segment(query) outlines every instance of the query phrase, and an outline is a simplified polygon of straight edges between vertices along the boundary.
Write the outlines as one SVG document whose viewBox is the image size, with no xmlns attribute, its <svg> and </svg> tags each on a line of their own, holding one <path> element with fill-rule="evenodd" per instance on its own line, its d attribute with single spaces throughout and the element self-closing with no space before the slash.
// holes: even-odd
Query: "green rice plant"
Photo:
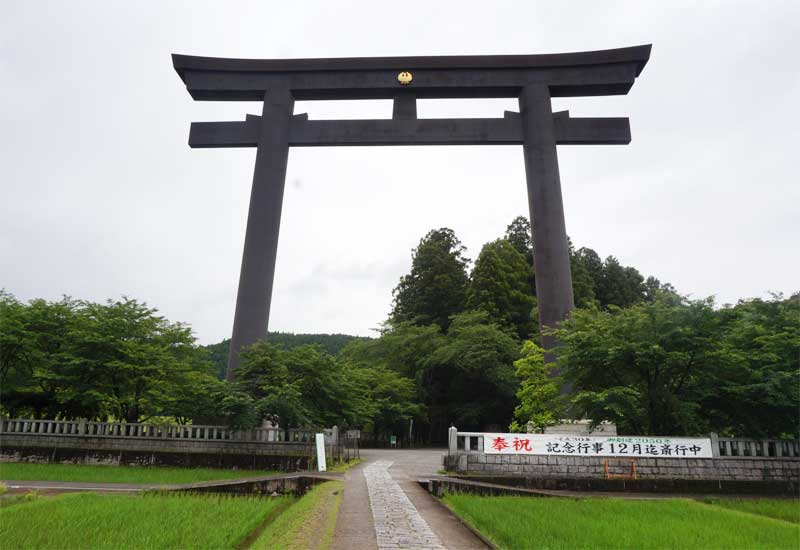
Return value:
<svg viewBox="0 0 800 550">
<path fill-rule="evenodd" d="M 343 482 L 326 482 L 316 486 L 268 525 L 249 548 L 253 549 L 274 550 L 301 550 L 316 549 L 323 550 L 328 548 L 332 540 L 343 492 Z"/>
<path fill-rule="evenodd" d="M 2 462 L 0 466 L 0 479 L 22 481 L 26 480 L 49 481 L 126 483 L 135 484 L 181 484 L 197 482 L 261 476 L 279 473 L 274 471 L 235 470 L 229 469 L 160 467 L 146 466 L 122 466 L 21 463 Z"/>
<path fill-rule="evenodd" d="M 704 500 L 706 503 L 748 513 L 760 515 L 800 524 L 800 499 L 774 499 L 758 498 L 738 499 L 716 498 L 709 498 Z"/>
<path fill-rule="evenodd" d="M 795 550 L 800 546 L 800 526 L 771 518 L 744 514 L 731 510 L 685 499 L 646 500 L 640 499 L 577 499 L 521 497 L 484 497 L 468 495 L 445 495 L 444 502 L 458 515 L 500 547 L 518 550 L 531 548 L 544 549 L 590 548 L 595 549 L 662 549 L 667 548 L 716 549 L 785 548 Z"/>
<path fill-rule="evenodd" d="M 73 493 L 52 497 L 47 497 L 0 509 L 0 539 L 4 548 L 45 548 L 128 549 L 194 548 L 212 549 L 235 548 L 277 507 L 286 506 L 290 497 L 267 498 L 169 493 L 135 495 L 103 495 L 92 493 Z"/>
<path fill-rule="evenodd" d="M 0 495 L 0 508 L 6 507 L 25 502 L 30 502 L 40 497 L 38 491 L 29 491 L 23 494 L 6 494 Z"/>
</svg>

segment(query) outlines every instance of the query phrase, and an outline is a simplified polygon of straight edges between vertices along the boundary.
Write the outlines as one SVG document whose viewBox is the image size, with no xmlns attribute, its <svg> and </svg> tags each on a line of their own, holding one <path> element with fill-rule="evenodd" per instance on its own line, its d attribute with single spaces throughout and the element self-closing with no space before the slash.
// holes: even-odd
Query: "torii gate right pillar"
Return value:
<svg viewBox="0 0 800 550">
<path fill-rule="evenodd" d="M 574 305 L 569 253 L 558 165 L 555 130 L 549 89 L 547 85 L 530 85 L 523 88 L 519 97 L 523 139 L 523 147 L 531 224 L 533 232 L 533 251 L 539 320 L 539 328 L 554 328 L 568 316 Z M 554 361 L 552 349 L 555 344 L 555 338 L 542 332 L 541 343 L 547 352 L 545 358 L 547 362 Z"/>
</svg>

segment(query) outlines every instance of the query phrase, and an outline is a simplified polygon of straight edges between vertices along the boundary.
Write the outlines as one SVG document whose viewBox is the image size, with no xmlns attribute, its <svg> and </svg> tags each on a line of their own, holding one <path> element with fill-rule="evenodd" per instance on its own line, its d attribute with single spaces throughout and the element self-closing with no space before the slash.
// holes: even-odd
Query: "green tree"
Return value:
<svg viewBox="0 0 800 550">
<path fill-rule="evenodd" d="M 396 374 L 405 380 L 410 380 L 414 393 L 411 401 L 419 405 L 419 416 L 415 417 L 415 433 L 424 435 L 423 439 L 428 441 L 433 419 L 441 432 L 443 424 L 446 431 L 448 394 L 446 380 L 440 380 L 439 372 L 431 367 L 430 359 L 434 352 L 445 344 L 445 338 L 438 325 L 419 326 L 408 323 L 400 323 L 387 326 L 379 339 L 352 342 L 342 350 L 338 359 L 346 364 L 368 366 L 373 369 L 386 370 Z"/>
<path fill-rule="evenodd" d="M 431 356 L 429 364 L 430 378 L 435 386 L 445 389 L 445 398 L 437 401 L 446 404 L 444 410 L 446 422 L 434 422 L 442 418 L 432 418 L 431 431 L 431 441 L 442 440 L 445 436 L 448 421 L 461 429 L 476 430 L 491 428 L 498 429 L 509 424 L 512 418 L 516 391 L 518 383 L 512 363 L 518 358 L 519 348 L 516 339 L 494 321 L 484 312 L 466 312 L 453 317 L 451 325 L 442 346 L 438 347 Z"/>
<path fill-rule="evenodd" d="M 595 293 L 600 303 L 604 306 L 616 306 L 622 308 L 626 308 L 643 301 L 645 295 L 644 278 L 635 268 L 622 266 L 615 257 L 610 256 L 604 261 L 602 276 L 596 288 Z"/>
<path fill-rule="evenodd" d="M 592 291 L 596 294 L 601 282 L 603 275 L 603 262 L 595 250 L 585 247 L 581 247 L 573 252 L 574 261 L 582 266 L 583 269 L 587 272 L 588 276 L 591 281 Z"/>
<path fill-rule="evenodd" d="M 556 374 L 553 363 L 544 363 L 544 350 L 535 342 L 529 340 L 524 343 L 521 353 L 521 358 L 514 362 L 516 375 L 520 382 L 520 386 L 516 393 L 519 403 L 514 410 L 514 420 L 509 428 L 513 432 L 526 432 L 529 425 L 537 432 L 543 432 L 545 428 L 555 424 L 564 417 L 564 397 L 560 392 L 561 379 Z"/>
<path fill-rule="evenodd" d="M 164 416 L 174 418 L 178 423 L 185 424 L 216 425 L 223 424 L 235 429 L 248 429 L 256 426 L 261 420 L 252 397 L 236 388 L 235 384 L 218 378 L 214 369 L 206 372 L 196 370 L 188 373 L 181 384 L 172 387 L 169 401 L 163 412 Z"/>
<path fill-rule="evenodd" d="M 407 432 L 410 419 L 418 422 L 424 418 L 424 407 L 416 401 L 415 382 L 381 365 L 354 363 L 350 361 L 344 361 L 344 375 L 352 384 L 355 390 L 354 397 L 360 396 L 361 403 L 358 408 L 361 413 L 353 425 L 373 434 L 377 437 L 400 434 L 404 436 Z"/>
<path fill-rule="evenodd" d="M 514 248 L 524 256 L 528 267 L 528 282 L 531 294 L 536 297 L 535 271 L 534 266 L 532 231 L 529 219 L 524 216 L 517 216 L 506 229 L 505 238 Z"/>
<path fill-rule="evenodd" d="M 463 311 L 466 297 L 468 259 L 463 256 L 465 249 L 452 230 L 447 228 L 430 231 L 413 251 L 411 272 L 407 275 L 402 276 L 393 294 L 394 302 L 391 318 L 392 323 L 407 322 L 422 325 L 434 323 L 446 330 L 449 325 L 451 316 Z"/>
<path fill-rule="evenodd" d="M 364 389 L 357 386 L 357 381 L 347 377 L 342 364 L 336 362 L 333 356 L 316 346 L 303 346 L 288 350 L 276 345 L 261 341 L 248 347 L 242 354 L 243 363 L 236 381 L 236 388 L 254 398 L 260 416 L 277 415 L 284 427 L 328 427 L 334 425 L 357 425 L 369 411 L 363 397 Z"/>
<path fill-rule="evenodd" d="M 602 264 L 594 251 L 590 249 L 582 248 L 576 251 L 573 246 L 571 241 L 569 241 L 569 251 L 573 291 L 575 306 L 581 308 L 592 307 L 597 303 L 595 290 L 597 286 L 596 279 L 599 279 L 602 274 Z M 599 275 L 594 274 L 594 270 L 596 269 L 595 258 L 599 264 Z"/>
<path fill-rule="evenodd" d="M 535 329 L 532 316 L 535 300 L 530 291 L 528 280 L 529 268 L 523 255 L 508 241 L 503 239 L 487 243 L 482 249 L 476 261 L 472 272 L 467 294 L 467 309 L 485 311 L 489 317 L 500 325 L 512 331 L 520 339 L 530 338 Z"/>
<path fill-rule="evenodd" d="M 91 416 L 98 414 L 100 405 L 88 395 L 83 396 L 83 404 L 71 403 L 67 406 L 63 403 L 62 378 L 69 375 L 69 363 L 72 357 L 70 348 L 71 336 L 78 321 L 77 315 L 78 303 L 66 297 L 58 302 L 48 302 L 44 300 L 33 300 L 27 305 L 20 302 L 7 292 L 0 292 L 0 400 L 3 410 L 13 416 L 23 415 L 40 418 L 71 417 L 87 413 Z"/>
<path fill-rule="evenodd" d="M 519 346 L 514 336 L 481 311 L 472 311 L 453 316 L 447 333 L 443 335 L 438 325 L 420 326 L 404 323 L 389 326 L 378 340 L 352 343 L 340 354 L 340 359 L 390 370 L 413 382 L 416 390 L 415 401 L 423 406 L 420 413 L 427 413 L 427 418 L 415 419 L 416 433 L 426 433 L 425 439 L 432 442 L 443 442 L 446 438 L 447 429 L 452 423 L 463 429 L 501 429 L 509 423 L 512 416 L 517 383 L 512 362 L 518 357 Z"/>
<path fill-rule="evenodd" d="M 195 369 L 208 373 L 209 364 L 196 361 L 198 352 L 190 327 L 179 323 L 172 323 L 157 314 L 157 310 L 133 299 L 124 298 L 118 301 L 108 300 L 105 304 L 81 303 L 81 317 L 83 321 L 73 335 L 74 341 L 70 366 L 73 375 L 68 386 L 74 394 L 67 397 L 72 398 L 87 392 L 96 392 L 98 397 L 102 397 L 106 411 L 114 417 L 129 422 L 137 422 L 150 416 L 160 415 L 169 402 L 175 385 L 182 384 L 188 375 Z"/>
<path fill-rule="evenodd" d="M 675 289 L 671 284 L 667 283 L 662 284 L 658 279 L 650 275 L 644 282 L 644 300 L 648 302 L 653 302 L 658 299 L 671 300 L 676 303 L 680 302 L 680 298 Z"/>
<path fill-rule="evenodd" d="M 332 355 L 336 355 L 350 342 L 354 340 L 370 339 L 362 337 L 340 334 L 300 334 L 277 332 L 269 332 L 266 338 L 267 342 L 278 345 L 286 349 L 291 349 L 307 345 L 317 345 Z M 225 339 L 218 343 L 202 346 L 209 354 L 208 359 L 213 365 L 219 379 L 224 379 L 227 368 L 230 345 L 230 339 Z"/>
<path fill-rule="evenodd" d="M 25 306 L 6 293 L 0 296 L 0 337 L 2 341 L 2 378 L 0 382 L 3 409 L 10 414 L 50 418 L 77 418 L 104 419 L 108 417 L 133 422 L 165 414 L 172 406 L 179 388 L 193 387 L 187 381 L 196 381 L 198 376 L 208 374 L 208 366 L 195 344 L 189 328 L 178 323 L 170 323 L 145 304 L 129 299 L 98 304 L 65 298 L 58 302 L 34 300 Z"/>
<path fill-rule="evenodd" d="M 797 298 L 743 301 L 733 307 L 714 310 L 712 299 L 691 301 L 664 293 L 653 302 L 644 302 L 625 309 L 611 307 L 609 311 L 577 310 L 556 334 L 559 340 L 558 363 L 565 378 L 572 382 L 576 393 L 572 401 L 576 412 L 595 421 L 608 420 L 615 422 L 621 433 L 652 435 L 693 435 L 715 431 L 722 434 L 745 437 L 799 436 L 800 430 L 797 413 L 800 408 L 800 365 L 797 360 L 800 350 L 800 302 Z"/>
<path fill-rule="evenodd" d="M 737 305 L 718 311 L 725 329 L 721 345 L 726 360 L 725 368 L 715 380 L 709 382 L 713 387 L 702 402 L 702 408 L 710 418 L 712 426 L 715 430 L 726 435 L 749 437 L 800 437 L 800 314 L 800 293 L 786 299 L 778 294 L 768 300 L 756 299 L 740 301 Z"/>
<path fill-rule="evenodd" d="M 715 374 L 719 372 L 724 360 L 720 353 L 721 324 L 709 300 L 688 302 L 676 305 L 662 301 L 639 304 L 626 309 L 611 307 L 610 311 L 576 310 L 556 333 L 559 343 L 557 364 L 565 378 L 573 383 L 575 394 L 573 402 L 578 413 L 597 422 L 607 420 L 615 422 L 621 433 L 649 435 L 669 435 L 707 433 L 710 425 L 701 408 L 701 403 L 708 394 L 716 391 L 712 381 Z"/>
</svg>

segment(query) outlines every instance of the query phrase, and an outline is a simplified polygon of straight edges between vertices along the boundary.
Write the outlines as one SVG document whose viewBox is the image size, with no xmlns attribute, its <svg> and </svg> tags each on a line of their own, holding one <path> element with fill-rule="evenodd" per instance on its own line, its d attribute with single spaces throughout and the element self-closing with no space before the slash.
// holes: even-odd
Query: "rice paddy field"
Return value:
<svg viewBox="0 0 800 550">
<path fill-rule="evenodd" d="M 759 549 L 776 548 L 797 550 L 800 546 L 800 523 L 796 520 L 800 507 L 800 500 L 761 499 L 743 500 L 714 499 L 702 502 L 685 499 L 653 500 L 536 498 L 526 497 L 485 497 L 451 494 L 442 499 L 455 513 L 501 548 L 518 550 L 531 548 L 544 549 L 590 548 L 597 549 L 649 548 L 702 549 Z"/>
<path fill-rule="evenodd" d="M 0 509 L 0 541 L 3 548 L 30 548 L 53 549 L 80 548 L 105 549 L 208 548 L 235 548 L 241 545 L 254 530 L 294 502 L 290 497 L 259 498 L 182 494 L 104 495 L 93 493 L 71 493 L 52 497 L 40 497 Z"/>
<path fill-rule="evenodd" d="M 232 479 L 270 475 L 279 472 L 269 471 L 239 470 L 204 468 L 181 468 L 163 467 L 48 464 L 1 462 L 0 467 L 0 480 L 87 482 L 146 484 L 181 484 L 205 481 Z"/>
<path fill-rule="evenodd" d="M 138 549 L 199 548 L 217 549 L 250 548 L 277 550 L 284 549 L 309 549 L 324 550 L 330 546 L 343 493 L 343 483 L 335 481 L 319 484 L 300 498 L 289 496 L 267 497 L 158 492 L 127 494 L 68 493 L 55 496 L 42 496 L 34 492 L 23 494 L 5 494 L 5 487 L 0 483 L 0 548 L 63 549 L 83 548 L 98 549 Z"/>
<path fill-rule="evenodd" d="M 795 523 L 800 525 L 800 499 L 714 499 L 710 498 L 705 501 L 710 504 L 753 514 L 761 515 Z"/>
</svg>

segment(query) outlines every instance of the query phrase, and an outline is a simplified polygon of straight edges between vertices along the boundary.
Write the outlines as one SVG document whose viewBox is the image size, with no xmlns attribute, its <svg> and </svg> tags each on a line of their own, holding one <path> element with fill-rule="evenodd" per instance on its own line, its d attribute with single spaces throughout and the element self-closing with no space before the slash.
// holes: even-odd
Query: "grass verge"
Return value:
<svg viewBox="0 0 800 550">
<path fill-rule="evenodd" d="M 729 499 L 709 498 L 704 500 L 706 503 L 744 512 L 773 518 L 795 523 L 800 524 L 800 499 Z M 798 545 L 800 548 L 800 540 Z"/>
<path fill-rule="evenodd" d="M 276 550 L 298 550 L 302 549 L 325 550 L 330 546 L 343 493 L 343 482 L 333 481 L 317 485 L 269 524 L 252 544 L 249 548 Z"/>
<path fill-rule="evenodd" d="M 328 472 L 340 473 L 346 471 L 362 462 L 362 459 L 358 458 L 354 458 L 347 461 L 343 461 L 336 464 L 329 468 Z"/>
<path fill-rule="evenodd" d="M 0 539 L 4 548 L 86 548 L 101 549 L 140 548 L 233 548 L 240 544 L 277 507 L 284 506 L 288 497 L 258 498 L 179 494 L 103 495 L 92 493 L 72 493 L 53 497 L 42 498 L 0 509 Z"/>
<path fill-rule="evenodd" d="M 206 481 L 241 478 L 275 474 L 280 472 L 268 471 L 238 470 L 203 468 L 186 468 L 135 466 L 119 466 L 17 463 L 2 462 L 0 466 L 0 479 L 21 481 L 25 480 L 79 482 L 99 482 L 145 484 L 180 484 Z"/>
<path fill-rule="evenodd" d="M 467 495 L 445 495 L 443 500 L 454 512 L 501 548 L 523 549 L 622 548 L 701 548 L 705 549 L 728 548 L 797 548 L 800 540 L 800 526 L 768 517 L 750 515 L 745 520 L 740 512 L 685 499 L 654 500 L 534 498 L 530 497 L 483 497 Z"/>
</svg>

